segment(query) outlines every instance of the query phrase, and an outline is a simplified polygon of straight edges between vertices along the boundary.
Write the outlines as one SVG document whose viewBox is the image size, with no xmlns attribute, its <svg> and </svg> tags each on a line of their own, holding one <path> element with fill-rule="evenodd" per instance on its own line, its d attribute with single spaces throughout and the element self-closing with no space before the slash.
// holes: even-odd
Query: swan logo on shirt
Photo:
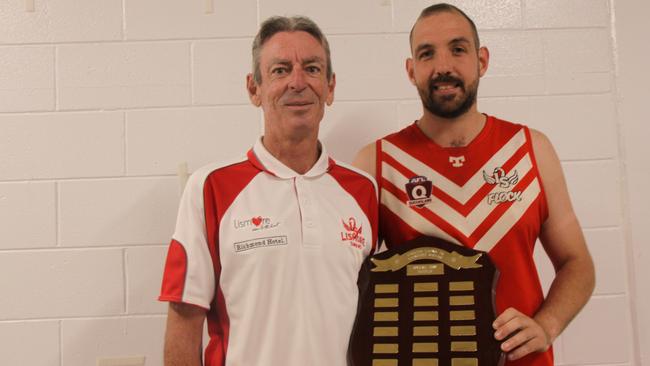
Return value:
<svg viewBox="0 0 650 366">
<path fill-rule="evenodd" d="M 233 223 L 235 229 L 251 228 L 251 231 L 257 231 L 269 229 L 273 228 L 279 225 L 279 222 L 274 222 L 268 217 L 259 216 L 255 216 L 248 219 L 235 219 Z"/>
<path fill-rule="evenodd" d="M 508 176 L 502 167 L 498 167 L 493 170 L 492 174 L 489 175 L 483 170 L 483 176 L 486 183 L 506 189 L 516 185 L 519 181 L 518 173 L 516 170 Z M 488 204 L 496 204 L 508 202 L 521 201 L 522 197 L 522 191 L 502 191 L 490 193 L 487 197 Z"/>
<path fill-rule="evenodd" d="M 350 245 L 358 249 L 363 249 L 365 244 L 365 239 L 362 233 L 362 225 L 357 226 L 356 218 L 350 217 L 347 223 L 343 220 L 341 220 L 345 231 L 340 233 L 341 235 L 341 240 L 344 242 L 349 242 Z"/>
</svg>

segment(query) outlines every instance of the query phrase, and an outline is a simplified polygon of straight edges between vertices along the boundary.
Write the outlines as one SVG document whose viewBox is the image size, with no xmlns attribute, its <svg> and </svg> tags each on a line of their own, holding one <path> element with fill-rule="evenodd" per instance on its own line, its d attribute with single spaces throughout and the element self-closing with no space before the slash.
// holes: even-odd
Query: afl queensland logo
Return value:
<svg viewBox="0 0 650 366">
<path fill-rule="evenodd" d="M 432 201 L 431 197 L 432 191 L 432 182 L 423 176 L 417 176 L 410 179 L 408 183 L 406 183 L 405 188 L 408 198 L 407 203 L 409 207 L 414 207 L 421 208 L 423 207 Z"/>
</svg>

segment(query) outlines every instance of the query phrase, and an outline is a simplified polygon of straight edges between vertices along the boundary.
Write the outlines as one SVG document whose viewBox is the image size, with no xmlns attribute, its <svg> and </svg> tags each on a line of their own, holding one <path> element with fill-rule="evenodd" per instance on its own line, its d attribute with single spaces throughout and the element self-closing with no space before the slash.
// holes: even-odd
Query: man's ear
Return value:
<svg viewBox="0 0 650 366">
<path fill-rule="evenodd" d="M 487 72 L 489 63 L 489 50 L 485 47 L 480 47 L 478 51 L 479 67 L 479 76 L 481 77 Z"/>
<path fill-rule="evenodd" d="M 261 106 L 261 99 L 259 95 L 259 89 L 257 84 L 255 81 L 252 73 L 249 73 L 246 78 L 246 86 L 251 103 L 257 107 Z"/>
<path fill-rule="evenodd" d="M 405 64 L 407 75 L 410 81 L 413 85 L 416 85 L 414 74 L 413 59 L 411 58 L 407 58 Z"/>
<path fill-rule="evenodd" d="M 334 92 L 336 84 L 336 76 L 333 72 L 330 82 L 329 80 L 328 91 L 328 95 L 326 99 L 326 103 L 329 107 L 333 102 L 334 98 Z"/>
</svg>

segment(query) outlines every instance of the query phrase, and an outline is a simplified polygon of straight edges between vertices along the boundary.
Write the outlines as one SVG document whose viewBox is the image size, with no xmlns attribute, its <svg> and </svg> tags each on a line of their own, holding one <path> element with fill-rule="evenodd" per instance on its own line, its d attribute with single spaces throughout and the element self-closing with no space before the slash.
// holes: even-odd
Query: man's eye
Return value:
<svg viewBox="0 0 650 366">
<path fill-rule="evenodd" d="M 307 66 L 305 69 L 308 73 L 315 74 L 320 72 L 321 71 L 320 67 L 316 66 Z"/>
<path fill-rule="evenodd" d="M 461 47 L 455 47 L 452 49 L 453 53 L 458 54 L 464 53 L 466 52 L 465 48 Z"/>
<path fill-rule="evenodd" d="M 271 73 L 274 75 L 283 75 L 288 72 L 287 68 L 283 67 L 272 68 Z"/>
<path fill-rule="evenodd" d="M 427 50 L 429 51 L 424 51 L 419 54 L 418 58 L 420 59 L 424 59 L 432 57 L 433 53 L 433 51 Z"/>
</svg>

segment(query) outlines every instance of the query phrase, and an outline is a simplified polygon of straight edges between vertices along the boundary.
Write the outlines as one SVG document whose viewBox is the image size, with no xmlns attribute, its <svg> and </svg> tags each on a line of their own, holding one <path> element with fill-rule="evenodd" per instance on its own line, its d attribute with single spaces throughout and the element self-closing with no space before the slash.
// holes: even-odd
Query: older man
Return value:
<svg viewBox="0 0 650 366">
<path fill-rule="evenodd" d="M 458 8 L 442 3 L 424 9 L 412 28 L 410 39 L 412 57 L 406 61 L 406 70 L 410 81 L 418 90 L 423 106 L 423 115 L 411 125 L 364 148 L 356 158 L 356 165 L 376 176 L 380 187 L 380 230 L 388 246 L 394 246 L 423 234 L 442 238 L 466 246 L 488 252 L 501 273 L 496 290 L 496 309 L 499 315 L 494 323 L 496 339 L 502 340 L 502 351 L 507 352 L 509 365 L 541 366 L 554 364 L 550 345 L 587 301 L 594 287 L 594 268 L 571 204 L 559 160 L 549 140 L 540 132 L 481 113 L 477 109 L 476 99 L 479 81 L 488 69 L 489 54 L 487 48 L 480 46 L 478 34 L 472 20 Z M 556 275 L 546 298 L 544 298 L 533 259 L 533 249 L 538 236 L 556 269 Z"/>
<path fill-rule="evenodd" d="M 247 76 L 247 87 L 252 103 L 264 111 L 265 134 L 242 159 L 226 164 L 213 164 L 197 170 L 189 180 L 181 201 L 176 229 L 169 249 L 160 299 L 170 303 L 165 344 L 165 365 L 200 365 L 202 324 L 207 317 L 210 341 L 205 352 L 205 364 L 211 366 L 234 365 L 259 366 L 316 365 L 344 365 L 349 337 L 356 312 L 358 292 L 356 284 L 360 265 L 373 249 L 376 241 L 377 191 L 372 178 L 329 157 L 317 138 L 325 106 L 332 103 L 335 85 L 328 42 L 316 24 L 304 17 L 274 17 L 264 22 L 253 43 L 253 73 Z"/>
</svg>

